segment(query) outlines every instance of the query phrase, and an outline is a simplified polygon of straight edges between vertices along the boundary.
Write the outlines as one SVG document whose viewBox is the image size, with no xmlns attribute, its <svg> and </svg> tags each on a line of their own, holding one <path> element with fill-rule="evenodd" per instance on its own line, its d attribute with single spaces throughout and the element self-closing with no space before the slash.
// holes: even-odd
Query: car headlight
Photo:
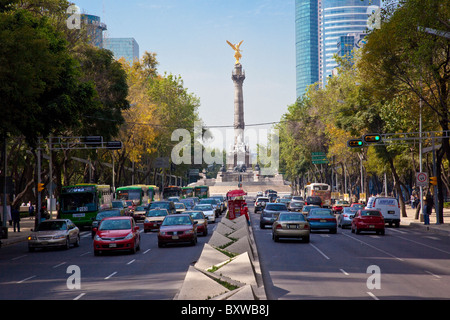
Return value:
<svg viewBox="0 0 450 320">
<path fill-rule="evenodd" d="M 97 235 L 95 235 L 94 240 L 98 241 L 102 241 L 102 238 Z"/>
<path fill-rule="evenodd" d="M 28 240 L 37 240 L 37 238 L 35 234 L 31 234 L 28 238 Z"/>
<path fill-rule="evenodd" d="M 191 230 L 187 230 L 186 229 L 185 234 L 194 234 L 194 230 L 192 229 Z"/>
<path fill-rule="evenodd" d="M 62 239 L 66 238 L 66 235 L 62 234 L 63 235 L 59 235 L 53 236 L 54 241 L 55 240 Z"/>
<path fill-rule="evenodd" d="M 159 235 L 165 236 L 166 234 L 166 232 L 159 232 Z"/>
<path fill-rule="evenodd" d="M 129 240 L 133 238 L 134 236 L 133 232 L 131 232 L 123 239 L 128 240 Z"/>
<path fill-rule="evenodd" d="M 144 223 L 150 223 L 150 220 L 147 218 L 145 218 Z"/>
</svg>

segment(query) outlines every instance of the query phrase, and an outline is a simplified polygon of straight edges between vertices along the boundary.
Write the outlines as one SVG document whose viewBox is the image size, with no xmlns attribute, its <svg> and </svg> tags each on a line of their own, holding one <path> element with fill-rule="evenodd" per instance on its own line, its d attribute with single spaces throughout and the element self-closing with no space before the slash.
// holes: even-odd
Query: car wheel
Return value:
<svg viewBox="0 0 450 320">
<path fill-rule="evenodd" d="M 310 236 L 305 236 L 307 237 L 303 237 L 302 240 L 304 243 L 309 243 L 310 241 Z"/>
<path fill-rule="evenodd" d="M 279 241 L 279 237 L 277 236 L 273 233 L 272 234 L 272 239 L 276 242 L 278 242 Z"/>
<path fill-rule="evenodd" d="M 67 250 L 70 248 L 70 239 L 68 236 L 66 239 L 66 242 L 64 246 L 64 249 Z"/>
<path fill-rule="evenodd" d="M 355 231 L 353 227 L 353 224 L 351 227 L 351 233 L 355 233 Z"/>
<path fill-rule="evenodd" d="M 80 235 L 78 235 L 76 241 L 74 245 L 75 247 L 79 247 L 80 245 Z"/>
<path fill-rule="evenodd" d="M 265 225 L 261 224 L 260 225 L 260 229 L 265 229 Z"/>
</svg>

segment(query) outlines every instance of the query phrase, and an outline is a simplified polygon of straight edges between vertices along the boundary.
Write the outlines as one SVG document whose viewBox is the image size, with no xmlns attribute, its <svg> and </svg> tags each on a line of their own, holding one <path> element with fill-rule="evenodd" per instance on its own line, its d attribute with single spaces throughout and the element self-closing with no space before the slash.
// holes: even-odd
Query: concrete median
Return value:
<svg viewBox="0 0 450 320">
<path fill-rule="evenodd" d="M 180 300 L 263 300 L 267 299 L 264 288 L 258 256 L 252 230 L 244 215 L 234 220 L 223 218 L 218 224 L 208 243 L 204 245 L 202 252 L 197 262 L 189 268 L 181 288 L 175 299 Z"/>
</svg>

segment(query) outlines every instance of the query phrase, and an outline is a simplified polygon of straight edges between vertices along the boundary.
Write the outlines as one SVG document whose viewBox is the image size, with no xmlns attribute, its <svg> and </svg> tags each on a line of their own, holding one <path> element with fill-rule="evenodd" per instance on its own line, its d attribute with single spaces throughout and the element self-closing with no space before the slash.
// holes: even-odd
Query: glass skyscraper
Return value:
<svg viewBox="0 0 450 320">
<path fill-rule="evenodd" d="M 370 14 L 368 12 L 370 6 L 380 6 L 381 0 L 321 0 L 322 3 L 320 28 L 322 40 L 320 44 L 322 53 L 321 57 L 322 69 L 320 76 L 323 85 L 325 85 L 328 77 L 332 74 L 333 69 L 337 67 L 337 63 L 332 57 L 338 50 L 338 43 L 342 37 L 352 33 L 364 33 L 367 29 L 367 21 Z"/>
<path fill-rule="evenodd" d="M 320 86 L 325 86 L 327 81 L 327 77 L 331 76 L 333 69 L 338 66 L 332 56 L 338 52 L 338 42 L 346 36 L 350 34 L 357 34 L 364 33 L 367 29 L 367 21 L 370 14 L 368 12 L 370 6 L 380 6 L 381 0 L 296 0 L 295 5 L 296 45 L 296 87 L 297 97 L 302 96 L 305 92 L 308 85 L 318 82 Z"/>
<path fill-rule="evenodd" d="M 318 29 L 319 25 L 318 20 L 318 7 L 319 1 L 315 0 L 296 0 L 295 5 L 296 47 L 296 89 L 297 97 L 302 96 L 305 92 L 308 85 L 315 83 L 319 80 L 319 71 L 318 67 L 319 59 L 319 46 Z"/>
<path fill-rule="evenodd" d="M 139 46 L 134 38 L 105 38 L 103 41 L 103 48 L 107 49 L 112 51 L 116 59 L 119 59 L 123 57 L 129 62 L 132 63 L 136 60 L 139 60 Z"/>
</svg>

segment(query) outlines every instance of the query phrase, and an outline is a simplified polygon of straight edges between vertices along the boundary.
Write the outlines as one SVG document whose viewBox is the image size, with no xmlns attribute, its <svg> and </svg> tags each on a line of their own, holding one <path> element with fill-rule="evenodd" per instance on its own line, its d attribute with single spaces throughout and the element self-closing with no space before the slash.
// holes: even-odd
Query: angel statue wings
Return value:
<svg viewBox="0 0 450 320">
<path fill-rule="evenodd" d="M 240 47 L 243 42 L 243 40 L 237 44 L 234 45 L 227 40 L 227 43 L 235 50 L 235 54 L 234 56 L 236 60 L 235 64 L 240 64 L 240 60 L 242 57 Z"/>
</svg>

